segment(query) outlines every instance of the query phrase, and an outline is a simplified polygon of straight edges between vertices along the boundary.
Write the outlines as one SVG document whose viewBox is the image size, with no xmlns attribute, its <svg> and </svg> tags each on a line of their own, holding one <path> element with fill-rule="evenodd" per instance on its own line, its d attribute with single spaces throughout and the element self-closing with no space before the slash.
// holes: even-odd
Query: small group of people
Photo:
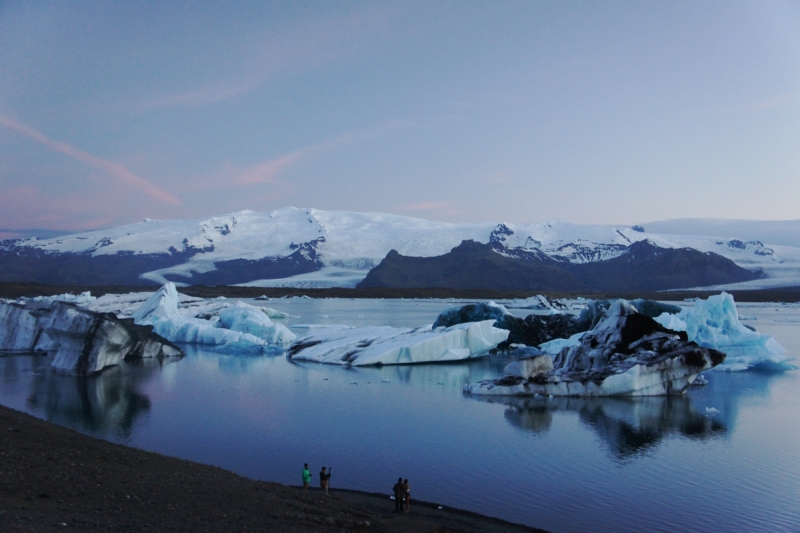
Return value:
<svg viewBox="0 0 800 533">
<path fill-rule="evenodd" d="M 408 479 L 399 478 L 393 489 L 395 501 L 395 512 L 401 512 L 410 513 L 410 488 Z"/>
<path fill-rule="evenodd" d="M 323 466 L 319 475 L 320 483 L 320 489 L 326 494 L 328 494 L 329 481 L 331 477 L 332 467 L 327 469 Z M 303 490 L 308 490 L 311 480 L 312 475 L 310 471 L 307 463 L 305 463 L 302 473 Z"/>
</svg>

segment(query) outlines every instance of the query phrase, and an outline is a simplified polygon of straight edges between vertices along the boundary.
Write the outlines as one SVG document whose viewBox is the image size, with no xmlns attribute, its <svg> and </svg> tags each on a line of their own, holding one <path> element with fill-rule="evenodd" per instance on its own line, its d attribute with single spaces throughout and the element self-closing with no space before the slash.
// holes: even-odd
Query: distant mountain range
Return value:
<svg viewBox="0 0 800 533">
<path fill-rule="evenodd" d="M 388 214 L 329 211 L 288 207 L 271 212 L 244 211 L 200 220 L 150 220 L 115 228 L 48 238 L 10 239 L 0 242 L 0 281 L 31 281 L 53 284 L 98 285 L 159 285 L 168 280 L 183 284 L 312 287 L 353 287 L 360 283 L 390 283 L 387 273 L 398 276 L 402 264 L 411 264 L 415 258 L 437 258 L 444 265 L 463 245 L 503 271 L 504 280 L 511 276 L 543 290 L 572 286 L 587 290 L 607 290 L 611 287 L 671 288 L 718 287 L 755 288 L 800 285 L 800 247 L 777 246 L 755 239 L 725 238 L 656 233 L 640 227 L 571 224 L 557 220 L 536 224 L 487 223 L 454 224 Z M 500 276 L 481 271 L 480 277 L 500 284 Z M 422 284 L 421 272 L 410 276 Z M 466 273 L 462 273 L 466 284 L 474 283 Z"/>
<path fill-rule="evenodd" d="M 506 249 L 496 242 L 484 244 L 466 240 L 447 254 L 434 257 L 407 257 L 393 251 L 359 283 L 358 287 L 371 288 L 426 288 L 443 287 L 457 289 L 477 288 L 482 289 L 542 291 L 652 291 L 750 281 L 761 278 L 761 272 L 752 272 L 717 254 L 700 252 L 690 248 L 661 248 L 646 239 L 622 248 L 622 253 L 609 259 L 583 262 L 574 262 L 561 258 L 554 258 L 540 252 L 522 249 Z"/>
</svg>

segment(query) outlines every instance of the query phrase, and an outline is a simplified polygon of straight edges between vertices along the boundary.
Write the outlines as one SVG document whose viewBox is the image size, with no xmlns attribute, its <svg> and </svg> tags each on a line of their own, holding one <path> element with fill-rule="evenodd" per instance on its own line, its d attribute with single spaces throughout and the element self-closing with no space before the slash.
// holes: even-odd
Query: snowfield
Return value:
<svg viewBox="0 0 800 533">
<path fill-rule="evenodd" d="M 315 250 L 320 270 L 279 279 L 252 280 L 246 286 L 353 287 L 393 249 L 406 256 L 430 257 L 445 254 L 467 238 L 483 243 L 494 241 L 508 247 L 537 248 L 551 256 L 576 263 L 600 261 L 619 256 L 633 242 L 648 239 L 658 246 L 672 248 L 690 247 L 700 251 L 717 253 L 748 269 L 762 269 L 767 275 L 765 279 L 725 286 L 729 288 L 759 288 L 800 285 L 800 247 L 774 246 L 766 242 L 723 237 L 663 234 L 636 231 L 626 226 L 578 225 L 556 220 L 537 224 L 492 223 L 455 224 L 382 213 L 364 213 L 288 207 L 271 212 L 243 211 L 201 220 L 146 220 L 136 224 L 43 240 L 33 239 L 15 241 L 15 245 L 35 248 L 49 252 L 86 253 L 96 256 L 124 253 L 141 254 L 187 253 L 187 261 L 178 265 L 145 273 L 141 277 L 163 284 L 168 274 L 188 276 L 193 272 L 207 272 L 215 269 L 214 262 L 238 259 L 255 260 L 272 257 L 288 257 L 304 243 Z"/>
</svg>

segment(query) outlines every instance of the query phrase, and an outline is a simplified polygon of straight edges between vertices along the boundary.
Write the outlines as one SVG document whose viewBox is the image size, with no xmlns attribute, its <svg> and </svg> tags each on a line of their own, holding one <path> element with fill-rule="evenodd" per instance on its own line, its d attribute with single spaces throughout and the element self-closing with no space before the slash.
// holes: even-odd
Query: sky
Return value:
<svg viewBox="0 0 800 533">
<path fill-rule="evenodd" d="M 74 231 L 110 227 L 145 219 L 202 218 L 247 209 L 267 211 L 291 205 L 329 210 L 377 211 L 454 222 L 540 222 L 556 218 L 584 224 L 630 224 L 685 217 L 777 220 L 800 218 L 800 1 L 608 1 L 236 2 L 0 2 L 0 228 Z"/>
</svg>

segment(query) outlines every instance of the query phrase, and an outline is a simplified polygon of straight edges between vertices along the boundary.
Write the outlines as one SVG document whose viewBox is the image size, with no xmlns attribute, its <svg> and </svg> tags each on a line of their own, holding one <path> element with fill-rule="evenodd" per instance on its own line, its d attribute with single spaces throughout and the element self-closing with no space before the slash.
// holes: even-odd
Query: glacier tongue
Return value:
<svg viewBox="0 0 800 533">
<path fill-rule="evenodd" d="M 333 364 L 359 366 L 404 364 L 463 360 L 483 355 L 486 351 L 508 338 L 508 331 L 493 327 L 494 319 L 485 321 L 464 323 L 445 328 L 433 328 L 429 325 L 417 328 L 395 328 L 387 326 L 332 328 L 325 328 L 301 337 L 288 348 L 288 355 L 291 359 Z"/>
<path fill-rule="evenodd" d="M 158 334 L 173 342 L 209 345 L 226 352 L 261 353 L 269 343 L 287 343 L 292 341 L 295 335 L 281 324 L 272 323 L 267 315 L 256 307 L 243 304 L 226 308 L 220 312 L 220 321 L 215 323 L 208 320 L 188 316 L 179 310 L 179 298 L 174 283 L 168 282 L 152 295 L 133 315 L 135 323 L 151 325 Z"/>
<path fill-rule="evenodd" d="M 732 295 L 724 292 L 706 299 L 696 301 L 693 308 L 682 310 L 678 315 L 663 314 L 654 319 L 666 328 L 676 331 L 685 331 L 689 339 L 701 346 L 718 350 L 728 354 L 724 362 L 714 370 L 729 371 L 745 370 L 755 366 L 774 366 L 795 359 L 787 355 L 786 351 L 772 336 L 752 331 L 740 322 L 738 312 Z"/>
</svg>

